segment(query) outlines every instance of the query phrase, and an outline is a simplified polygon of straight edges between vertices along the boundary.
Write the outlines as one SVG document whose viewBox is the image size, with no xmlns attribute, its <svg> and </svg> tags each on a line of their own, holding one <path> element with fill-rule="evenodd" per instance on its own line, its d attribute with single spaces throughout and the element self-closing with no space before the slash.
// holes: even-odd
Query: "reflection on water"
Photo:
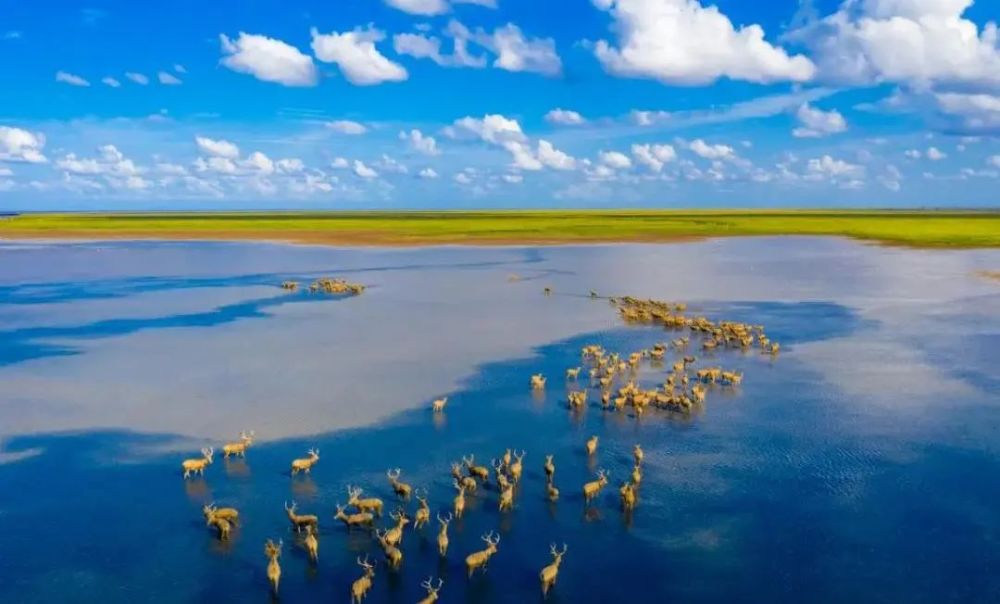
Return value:
<svg viewBox="0 0 1000 604">
<path fill-rule="evenodd" d="M 550 541 L 570 545 L 552 601 L 621 602 L 626 583 L 630 602 L 790 601 L 979 602 L 1000 600 L 996 535 L 1000 443 L 994 359 L 1000 356 L 1000 289 L 972 273 L 1000 264 L 998 252 L 889 250 L 826 238 L 727 239 L 677 245 L 518 249 L 347 250 L 269 245 L 133 243 L 11 246 L 1 250 L 0 317 L 0 533 L 11 556 L 0 557 L 0 599 L 17 602 L 181 602 L 266 600 L 264 539 L 284 538 L 282 594 L 285 601 L 346 600 L 358 553 L 382 558 L 364 531 L 347 532 L 331 515 L 352 483 L 396 506 L 384 469 L 399 466 L 412 485 L 429 489 L 433 513 L 451 505 L 450 463 L 472 453 L 482 462 L 511 447 L 528 451 L 513 513 L 500 514 L 493 486 L 468 495 L 466 517 L 452 523 L 449 559 L 437 557 L 434 524 L 404 537 L 404 564 L 398 575 L 379 566 L 369 602 L 411 602 L 423 596 L 418 584 L 429 575 L 445 578 L 441 602 L 525 602 L 540 598 L 536 574 L 549 560 Z M 601 411 L 594 393 L 580 412 L 566 409 L 565 368 L 579 365 L 579 349 L 586 342 L 628 352 L 667 338 L 660 329 L 621 326 L 607 303 L 587 297 L 589 289 L 689 301 L 696 312 L 765 324 L 783 348 L 777 360 L 757 354 L 719 353 L 707 360 L 746 373 L 740 389 L 712 389 L 707 405 L 689 415 L 648 412 L 641 418 Z M 207 442 L 230 440 L 246 428 L 259 435 L 246 460 L 217 458 L 204 477 L 181 481 L 178 462 Z M 341 299 L 279 292 L 280 280 L 347 275 L 371 287 L 362 297 Z M 281 506 L 291 500 L 320 517 L 320 565 L 311 568 Z M 623 515 L 617 503 L 618 488 L 630 471 L 634 443 L 647 451 L 637 510 Z M 503 537 L 487 574 L 467 581 L 461 561 L 491 529 Z M 203 524 L 202 504 L 239 507 L 242 523 L 222 545 Z M 611 482 L 593 506 L 584 507 L 581 487 L 599 467 L 608 469 Z M 288 462 L 316 445 L 324 454 L 310 476 L 288 477 Z M 541 465 L 547 452 L 555 455 L 560 501 L 547 501 Z M 530 392 L 526 377 L 539 371 L 550 377 L 545 392 Z M 582 443 L 593 433 L 601 436 L 598 458 L 587 458 Z M 663 369 L 646 365 L 639 379 L 662 382 Z M 446 413 L 431 414 L 428 401 L 448 394 Z"/>
</svg>

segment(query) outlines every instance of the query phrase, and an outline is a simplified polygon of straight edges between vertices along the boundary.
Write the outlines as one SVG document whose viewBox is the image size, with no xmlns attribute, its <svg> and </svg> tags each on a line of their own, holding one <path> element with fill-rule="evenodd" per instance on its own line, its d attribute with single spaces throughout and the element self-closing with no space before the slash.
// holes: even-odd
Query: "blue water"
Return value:
<svg viewBox="0 0 1000 604">
<path fill-rule="evenodd" d="M 797 238 L 722 241 L 674 245 L 528 249 L 345 250 L 244 244 L 75 244 L 0 248 L 0 598 L 9 602 L 125 602 L 268 601 L 263 541 L 285 539 L 281 601 L 347 601 L 357 554 L 380 554 L 363 532 L 347 533 L 331 516 L 349 483 L 391 501 L 385 469 L 400 466 L 407 481 L 429 489 L 434 510 L 451 504 L 449 463 L 471 453 L 484 462 L 511 446 L 527 450 L 525 476 L 512 513 L 498 514 L 494 489 L 470 498 L 465 518 L 452 524 L 449 559 L 438 560 L 434 526 L 404 535 L 402 570 L 394 574 L 380 564 L 368 602 L 413 602 L 424 595 L 418 584 L 429 575 L 445 578 L 441 602 L 520 602 L 541 600 L 537 575 L 553 541 L 569 546 L 551 602 L 985 602 L 1000 601 L 1000 479 L 1000 415 L 994 359 L 1000 357 L 1000 288 L 972 274 L 1000 262 L 998 252 L 934 252 L 886 249 L 833 240 Z M 563 374 L 589 342 L 626 353 L 672 337 L 655 328 L 622 325 L 606 301 L 587 299 L 590 289 L 684 300 L 706 315 L 763 323 L 783 347 L 779 358 L 720 351 L 710 362 L 746 372 L 741 389 L 715 392 L 697 413 L 608 414 L 593 406 L 578 414 L 566 410 Z M 177 466 L 206 442 L 218 444 L 251 427 L 262 437 L 245 462 L 216 460 L 203 479 L 181 480 Z M 280 293 L 277 281 L 323 275 L 346 276 L 372 286 L 357 299 Z M 313 570 L 289 529 L 281 504 L 294 498 L 304 513 L 320 514 L 320 564 Z M 220 544 L 204 526 L 199 509 L 208 500 L 239 508 L 244 521 L 229 544 Z M 647 452 L 638 510 L 626 517 L 618 508 L 616 487 L 629 471 L 635 442 Z M 502 538 L 488 572 L 466 580 L 462 561 L 491 529 Z M 585 511 L 579 488 L 600 467 L 610 470 L 611 483 L 594 507 Z M 288 477 L 288 462 L 315 445 L 323 456 L 310 477 Z M 544 501 L 542 460 L 554 453 L 560 502 Z M 551 377 L 544 396 L 529 392 L 526 376 L 541 371 Z M 426 408 L 430 398 L 449 394 L 447 414 L 436 419 Z M 585 458 L 582 442 L 593 433 L 602 437 L 597 461 Z M 663 371 L 646 365 L 643 382 L 662 381 Z M 542 284 L 554 286 L 556 295 L 541 297 Z"/>
</svg>

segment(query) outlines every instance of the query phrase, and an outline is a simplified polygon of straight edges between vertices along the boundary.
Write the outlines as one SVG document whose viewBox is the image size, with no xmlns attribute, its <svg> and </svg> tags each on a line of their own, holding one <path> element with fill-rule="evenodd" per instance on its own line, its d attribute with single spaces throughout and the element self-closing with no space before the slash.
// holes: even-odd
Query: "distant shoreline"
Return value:
<svg viewBox="0 0 1000 604">
<path fill-rule="evenodd" d="M 53 214 L 23 214 L 0 219 L 0 239 L 47 240 L 186 240 L 259 241 L 338 246 L 374 246 L 397 247 L 439 245 L 508 246 L 614 243 L 663 243 L 735 236 L 839 236 L 883 244 L 931 248 L 1000 248 L 1000 211 L 774 210 L 749 211 L 615 210 L 584 210 L 562 211 L 541 210 L 537 211 L 313 212 Z"/>
</svg>

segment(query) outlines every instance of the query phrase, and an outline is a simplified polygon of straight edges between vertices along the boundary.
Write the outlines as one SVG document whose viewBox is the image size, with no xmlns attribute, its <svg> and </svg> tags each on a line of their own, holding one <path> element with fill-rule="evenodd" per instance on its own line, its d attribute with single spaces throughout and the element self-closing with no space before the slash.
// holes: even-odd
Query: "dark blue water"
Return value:
<svg viewBox="0 0 1000 604">
<path fill-rule="evenodd" d="M 268 248 L 274 276 L 356 272 L 374 287 L 357 299 L 319 299 L 271 292 L 271 277 L 247 278 L 261 251 L 192 246 L 216 275 L 165 276 L 141 266 L 110 277 L 8 282 L 0 292 L 2 345 L 0 417 L 9 426 L 0 450 L 0 598 L 12 602 L 118 602 L 268 601 L 263 541 L 284 538 L 282 601 L 348 601 L 357 554 L 379 553 L 363 532 L 348 533 L 331 517 L 350 483 L 392 501 L 384 470 L 398 466 L 413 485 L 429 488 L 434 511 L 451 504 L 449 463 L 473 452 L 482 462 L 510 447 L 527 450 L 525 476 L 512 513 L 499 514 L 492 488 L 470 498 L 465 518 L 452 524 L 450 556 L 438 559 L 434 526 L 405 533 L 400 573 L 379 566 L 368 602 L 413 602 L 423 595 L 418 583 L 430 575 L 445 578 L 441 602 L 520 602 L 540 600 L 538 576 L 553 541 L 569 547 L 551 602 L 844 602 L 988 602 L 1000 600 L 999 433 L 994 361 L 999 350 L 995 293 L 956 270 L 912 275 L 912 280 L 949 279 L 953 288 L 915 296 L 919 286 L 895 283 L 884 291 L 858 291 L 864 275 L 817 285 L 815 247 L 775 242 L 769 253 L 786 269 L 755 288 L 735 282 L 746 267 L 766 267 L 766 251 L 735 240 L 731 248 L 668 246 L 527 251 L 440 250 L 376 253 Z M 710 316 L 763 323 L 783 347 L 779 358 L 725 351 L 700 361 L 745 371 L 739 390 L 712 392 L 706 405 L 692 414 L 653 412 L 640 419 L 591 407 L 577 414 L 566 409 L 563 371 L 579 364 L 579 348 L 592 342 L 627 353 L 673 336 L 655 328 L 622 326 L 607 303 L 576 295 L 595 286 L 649 288 L 649 272 L 633 276 L 611 269 L 661 254 L 667 259 L 702 257 L 716 265 L 716 280 L 727 281 L 723 264 L 736 263 L 729 286 L 686 284 L 683 273 L 659 276 L 663 297 L 681 299 L 679 283 L 692 292 L 692 305 Z M 182 480 L 177 467 L 205 441 L 216 442 L 247 427 L 264 436 L 245 461 L 215 462 L 202 479 Z M 320 565 L 312 569 L 289 528 L 281 504 L 294 498 L 304 513 L 320 514 Z M 220 544 L 205 527 L 199 509 L 208 500 L 239 508 L 244 521 L 229 544 Z M 638 509 L 629 516 L 619 511 L 616 488 L 630 469 L 633 444 L 641 442 L 647 456 Z M 466 580 L 463 561 L 490 529 L 501 532 L 501 543 L 487 573 Z M 612 482 L 592 508 L 585 510 L 580 489 L 596 468 L 607 468 Z M 288 461 L 317 446 L 323 456 L 310 477 L 288 477 Z M 559 503 L 545 502 L 541 465 L 547 453 L 555 455 Z M 502 276 L 531 270 L 556 286 L 556 296 L 541 298 L 539 281 L 511 286 Z M 308 397 L 263 398 L 269 379 L 302 386 Z M 468 341 L 498 357 L 484 362 L 446 355 Z M 9 309 L 33 304 L 30 287 L 41 292 L 53 312 L 25 316 Z M 544 396 L 529 392 L 526 377 L 540 371 L 551 377 Z M 123 305 L 80 310 L 102 288 Z M 849 261 L 860 246 L 824 249 L 824 262 Z M 138 298 L 137 281 L 158 282 L 166 298 Z M 451 396 L 445 416 L 434 418 L 425 405 L 440 393 Z M 602 437 L 597 461 L 587 460 L 582 443 L 593 433 Z M 394 412 L 365 413 L 381 397 L 398 401 Z M 640 375 L 646 384 L 662 381 L 663 370 L 646 365 Z M 243 371 L 229 354 L 268 361 Z M 865 248 L 873 272 L 889 251 Z M 352 323 L 361 323 L 372 350 L 350 335 Z M 57 434 L 37 427 L 68 415 Z M 197 368 L 195 358 L 212 380 L 191 382 Z M 149 399 L 139 384 L 174 396 Z M 245 403 L 214 415 L 230 396 Z M 156 352 L 160 342 L 175 350 L 171 357 Z M 152 247 L 153 254 L 175 254 L 177 249 Z M 173 399 L 181 419 L 162 406 Z M 297 348 L 278 339 L 291 331 Z M 406 265 L 397 272 L 364 269 Z M 827 295 L 800 295 L 815 286 Z M 25 400 L 47 409 L 24 410 Z"/>
</svg>

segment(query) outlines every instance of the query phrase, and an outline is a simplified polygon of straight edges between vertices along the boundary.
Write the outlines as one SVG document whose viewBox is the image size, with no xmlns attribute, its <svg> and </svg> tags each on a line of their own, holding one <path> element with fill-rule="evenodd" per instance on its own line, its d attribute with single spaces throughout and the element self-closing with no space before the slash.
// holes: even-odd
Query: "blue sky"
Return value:
<svg viewBox="0 0 1000 604">
<path fill-rule="evenodd" d="M 572 207 L 993 206 L 1000 204 L 1000 54 L 995 21 L 1000 14 L 997 0 L 719 0 L 384 0 L 145 2 L 30 3 L 0 0 L 0 82 L 0 209 Z"/>
</svg>

